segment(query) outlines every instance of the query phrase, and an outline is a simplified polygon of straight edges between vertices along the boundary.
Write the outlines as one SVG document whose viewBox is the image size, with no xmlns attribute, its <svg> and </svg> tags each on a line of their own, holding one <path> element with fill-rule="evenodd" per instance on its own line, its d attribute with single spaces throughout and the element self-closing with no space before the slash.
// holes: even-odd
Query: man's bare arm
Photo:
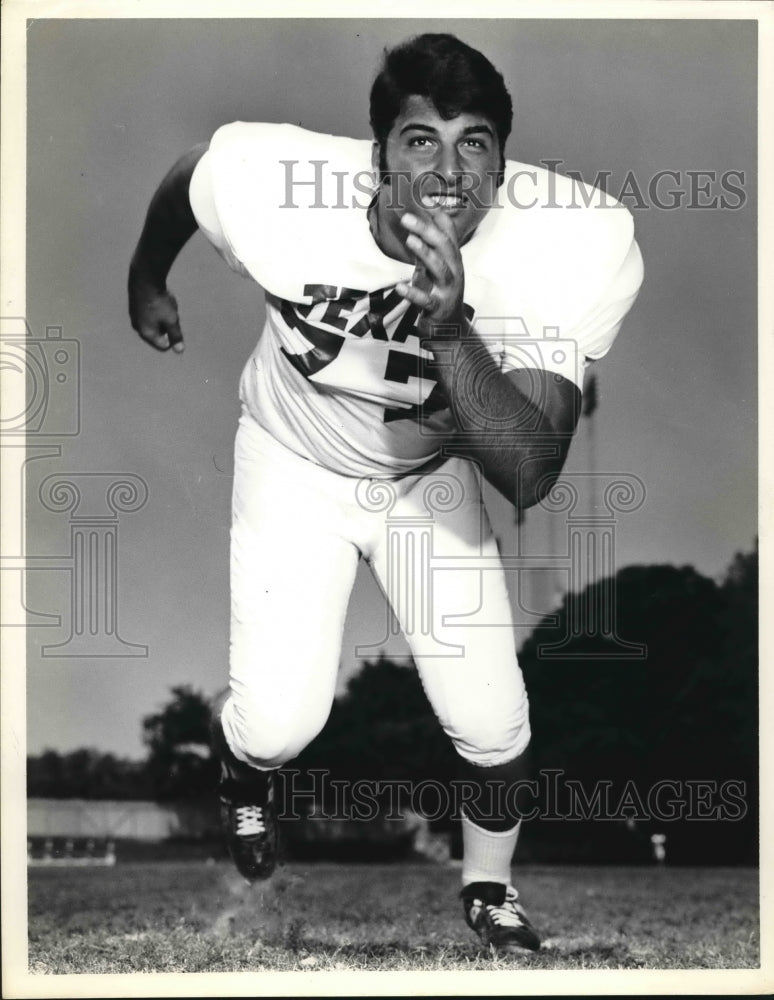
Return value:
<svg viewBox="0 0 774 1000">
<path fill-rule="evenodd" d="M 172 265 L 183 247 L 198 227 L 189 201 L 189 186 L 194 169 L 208 148 L 208 144 L 201 144 L 182 156 L 163 179 L 151 201 L 141 235 L 131 261 L 128 281 L 129 313 L 132 326 L 142 338 L 159 350 L 166 351 L 171 347 L 176 353 L 184 350 L 176 298 L 167 290 L 166 281 Z"/>
<path fill-rule="evenodd" d="M 528 508 L 543 499 L 561 472 L 580 413 L 580 391 L 572 382 L 545 370 L 531 369 L 502 373 L 463 312 L 464 271 L 453 224 L 442 211 L 430 223 L 406 214 L 401 221 L 410 232 L 405 244 L 416 256 L 419 264 L 412 284 L 398 283 L 397 291 L 424 312 L 419 328 L 428 335 L 423 345 L 433 353 L 436 362 L 435 373 L 445 391 L 455 417 L 457 433 L 445 446 L 444 452 L 459 454 L 479 463 L 486 478 L 517 508 Z"/>
<path fill-rule="evenodd" d="M 574 383 L 550 372 L 532 368 L 502 373 L 483 344 L 472 330 L 455 342 L 430 342 L 426 344 L 440 362 L 440 378 L 455 417 L 457 435 L 443 447 L 446 454 L 458 454 L 479 464 L 485 477 L 517 508 L 525 509 L 542 501 L 556 481 L 564 465 L 580 412 L 581 395 Z"/>
</svg>

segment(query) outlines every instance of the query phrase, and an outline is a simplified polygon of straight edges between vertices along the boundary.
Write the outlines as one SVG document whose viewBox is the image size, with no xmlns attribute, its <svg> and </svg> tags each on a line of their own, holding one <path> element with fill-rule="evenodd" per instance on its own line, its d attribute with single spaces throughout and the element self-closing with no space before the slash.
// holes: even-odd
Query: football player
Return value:
<svg viewBox="0 0 774 1000">
<path fill-rule="evenodd" d="M 266 296 L 266 326 L 241 378 L 232 506 L 230 687 L 215 711 L 214 738 L 224 767 L 220 793 L 229 846 L 238 869 L 249 881 L 270 876 L 276 862 L 277 840 L 272 775 L 306 746 L 325 725 L 334 695 L 345 616 L 359 558 L 366 558 L 404 627 L 427 697 L 460 756 L 461 778 L 478 793 L 464 804 L 462 894 L 465 919 L 484 943 L 502 951 L 540 946 L 510 878 L 520 819 L 503 791 L 523 777 L 530 734 L 527 697 L 516 657 L 504 572 L 471 568 L 471 559 L 497 561 L 497 548 L 481 499 L 481 475 L 521 509 L 541 501 L 561 471 L 577 423 L 585 368 L 608 351 L 641 285 L 642 265 L 629 212 L 598 192 L 538 168 L 504 160 L 513 107 L 501 75 L 482 54 L 448 34 L 426 34 L 390 50 L 371 90 L 372 142 L 319 134 L 290 125 L 233 123 L 181 158 L 162 182 L 151 203 L 129 274 L 131 324 L 147 342 L 161 350 L 183 350 L 177 307 L 165 279 L 188 238 L 199 228 L 231 266 L 261 284 Z M 404 570 L 384 528 L 391 518 L 422 519 L 433 524 L 432 555 L 444 568 L 400 591 L 393 581 Z M 446 502 L 430 503 L 432 489 L 445 490 Z"/>
</svg>

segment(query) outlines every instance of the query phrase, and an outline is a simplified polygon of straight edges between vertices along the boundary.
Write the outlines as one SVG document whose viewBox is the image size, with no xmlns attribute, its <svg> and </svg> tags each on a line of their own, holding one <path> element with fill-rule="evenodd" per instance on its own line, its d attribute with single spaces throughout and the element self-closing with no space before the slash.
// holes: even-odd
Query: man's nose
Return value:
<svg viewBox="0 0 774 1000">
<path fill-rule="evenodd" d="M 447 183 L 456 183 L 462 171 L 459 152 L 455 146 L 449 147 L 441 148 L 437 166 L 438 173 L 442 176 Z"/>
</svg>

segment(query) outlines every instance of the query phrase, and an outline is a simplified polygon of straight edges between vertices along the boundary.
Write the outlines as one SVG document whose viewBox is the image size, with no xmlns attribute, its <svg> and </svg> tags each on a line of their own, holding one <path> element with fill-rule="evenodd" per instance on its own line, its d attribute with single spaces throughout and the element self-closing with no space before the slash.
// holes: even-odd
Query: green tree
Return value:
<svg viewBox="0 0 774 1000">
<path fill-rule="evenodd" d="M 46 750 L 41 755 L 27 757 L 27 792 L 29 797 L 54 798 L 114 799 L 119 800 L 151 798 L 151 789 L 146 775 L 144 762 L 126 760 L 88 748 L 82 748 L 68 754 L 60 754 L 52 750 Z"/>
<path fill-rule="evenodd" d="M 353 780 L 408 780 L 416 782 L 426 779 L 447 780 L 455 773 L 457 758 L 450 741 L 441 728 L 429 704 L 415 667 L 396 664 L 382 654 L 377 660 L 366 662 L 359 673 L 350 678 L 345 693 L 336 699 L 326 727 L 292 765 L 302 769 L 317 768 L 329 770 L 332 777 Z"/>
<path fill-rule="evenodd" d="M 754 553 L 737 555 L 724 581 L 719 584 L 688 566 L 634 566 L 621 570 L 614 579 L 617 598 L 616 633 L 622 639 L 645 644 L 648 653 L 641 660 L 601 655 L 615 650 L 590 634 L 572 635 L 563 648 L 563 659 L 548 658 L 546 647 L 571 634 L 569 623 L 580 618 L 581 611 L 602 601 L 605 587 L 598 582 L 580 594 L 568 594 L 559 610 L 557 627 L 539 627 L 522 647 L 520 657 L 530 695 L 535 767 L 558 768 L 592 788 L 597 780 L 611 780 L 619 786 L 630 780 L 645 791 L 657 781 L 743 781 L 751 808 L 754 803 L 757 742 L 757 558 Z M 754 810 L 740 822 L 672 825 L 669 834 L 672 848 L 680 844 L 686 860 L 754 860 Z"/>
<path fill-rule="evenodd" d="M 211 712 L 209 703 L 202 693 L 187 686 L 178 686 L 171 689 L 172 698 L 159 712 L 146 716 L 142 723 L 144 744 L 148 747 L 146 770 L 156 798 L 160 801 L 186 800 L 211 795 L 217 780 L 218 765 L 211 753 L 209 731 Z"/>
</svg>

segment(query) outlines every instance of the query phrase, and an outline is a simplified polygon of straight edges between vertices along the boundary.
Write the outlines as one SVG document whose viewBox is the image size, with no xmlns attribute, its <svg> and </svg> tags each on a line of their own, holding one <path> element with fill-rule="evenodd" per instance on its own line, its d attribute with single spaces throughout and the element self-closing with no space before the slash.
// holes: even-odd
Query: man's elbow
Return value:
<svg viewBox="0 0 774 1000">
<path fill-rule="evenodd" d="M 516 509 L 525 510 L 538 505 L 543 501 L 550 491 L 550 489 L 541 490 L 536 487 L 532 488 L 526 488 L 522 487 L 509 497 L 510 501 Z"/>
<path fill-rule="evenodd" d="M 490 474 L 485 477 L 503 496 L 515 509 L 524 510 L 537 505 L 547 496 L 557 477 L 552 477 L 550 483 L 544 483 L 527 480 L 523 478 L 508 476 L 499 476 Z"/>
<path fill-rule="evenodd" d="M 546 499 L 561 473 L 561 468 L 545 471 L 533 471 L 529 474 L 523 475 L 517 475 L 514 488 L 510 491 L 510 495 L 506 494 L 514 507 L 520 510 L 524 510 L 538 505 Z"/>
<path fill-rule="evenodd" d="M 516 451 L 471 455 L 469 451 L 464 456 L 477 462 L 485 478 L 517 509 L 527 509 L 544 502 L 560 475 L 566 459 L 570 442 L 569 438 L 557 449 L 555 441 L 550 443 L 549 454 L 539 455 Z"/>
</svg>

